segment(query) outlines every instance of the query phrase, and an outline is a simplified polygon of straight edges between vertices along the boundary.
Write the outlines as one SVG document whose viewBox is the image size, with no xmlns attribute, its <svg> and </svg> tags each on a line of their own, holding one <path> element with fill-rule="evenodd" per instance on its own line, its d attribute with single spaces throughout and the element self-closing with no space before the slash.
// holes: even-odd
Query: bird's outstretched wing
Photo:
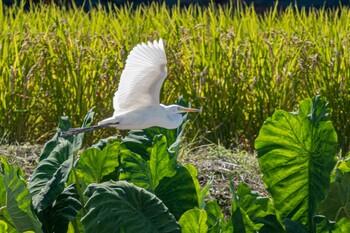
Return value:
<svg viewBox="0 0 350 233">
<path fill-rule="evenodd" d="M 167 61 L 162 40 L 161 38 L 158 43 L 157 41 L 151 42 L 139 44 L 133 48 L 126 61 L 126 65 L 122 73 L 118 89 L 114 96 L 113 103 L 115 114 L 118 113 L 133 110 L 142 107 L 155 105 L 159 105 L 159 100 L 160 90 L 167 74 L 167 70 L 166 65 Z"/>
</svg>

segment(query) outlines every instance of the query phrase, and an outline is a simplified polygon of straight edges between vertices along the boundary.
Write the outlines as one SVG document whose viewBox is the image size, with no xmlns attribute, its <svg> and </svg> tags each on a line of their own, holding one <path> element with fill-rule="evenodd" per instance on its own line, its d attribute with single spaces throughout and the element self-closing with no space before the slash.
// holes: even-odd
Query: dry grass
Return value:
<svg viewBox="0 0 350 233">
<path fill-rule="evenodd" d="M 211 187 L 209 196 L 206 199 L 216 199 L 218 203 L 223 211 L 225 216 L 229 216 L 231 204 L 232 194 L 228 183 L 231 176 L 237 186 L 241 182 L 248 183 L 252 189 L 259 192 L 263 195 L 267 195 L 266 189 L 265 189 L 261 178 L 261 174 L 256 154 L 252 154 L 242 150 L 236 149 L 233 150 L 224 148 L 223 146 L 212 144 L 207 144 L 194 149 L 185 151 L 179 160 L 184 164 L 189 163 L 193 165 L 197 168 L 199 181 L 202 187 L 214 176 L 214 180 Z"/>
<path fill-rule="evenodd" d="M 13 164 L 13 165 L 21 167 L 24 172 L 25 176 L 28 180 L 31 173 L 35 168 L 37 164 L 37 160 L 40 154 L 42 147 L 41 145 L 31 145 L 28 143 L 24 144 L 18 145 L 0 145 L 0 156 L 6 156 L 9 163 Z"/>
</svg>

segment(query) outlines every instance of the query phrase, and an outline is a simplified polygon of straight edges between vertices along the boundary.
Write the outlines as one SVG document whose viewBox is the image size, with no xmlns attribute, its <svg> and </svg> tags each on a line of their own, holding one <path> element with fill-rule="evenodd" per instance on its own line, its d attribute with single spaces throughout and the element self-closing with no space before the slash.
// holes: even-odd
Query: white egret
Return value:
<svg viewBox="0 0 350 233">
<path fill-rule="evenodd" d="M 114 127 L 118 129 L 124 130 L 143 129 L 155 126 L 171 129 L 178 128 L 181 124 L 183 119 L 181 113 L 188 112 L 200 112 L 200 110 L 192 108 L 187 108 L 177 105 L 171 105 L 167 106 L 160 104 L 159 97 L 162 85 L 167 75 L 167 60 L 162 40 L 161 38 L 159 41 L 138 44 L 132 50 L 127 58 L 125 68 L 122 72 L 118 89 L 115 93 L 113 100 L 114 113 L 113 116 L 99 122 L 98 125 L 84 128 L 73 128 L 63 133 L 62 136 L 67 136 L 92 130 L 109 127 Z"/>
</svg>

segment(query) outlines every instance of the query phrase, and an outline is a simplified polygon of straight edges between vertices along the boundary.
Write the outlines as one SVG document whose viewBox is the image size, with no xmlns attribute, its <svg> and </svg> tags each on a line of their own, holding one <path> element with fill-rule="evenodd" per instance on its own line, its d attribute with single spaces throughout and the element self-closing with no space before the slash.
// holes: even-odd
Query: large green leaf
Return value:
<svg viewBox="0 0 350 233">
<path fill-rule="evenodd" d="M 273 199 L 276 210 L 283 218 L 289 218 L 293 221 L 299 221 L 306 226 L 311 232 L 315 230 L 315 226 L 313 219 L 317 206 L 325 196 L 329 188 L 330 174 L 336 162 L 335 156 L 337 151 L 337 135 L 330 120 L 328 120 L 329 112 L 329 107 L 326 101 L 318 96 L 312 99 L 308 99 L 302 102 L 298 112 L 289 113 L 281 110 L 277 110 L 272 117 L 267 119 L 260 131 L 259 135 L 255 142 L 255 148 L 257 149 L 259 162 L 263 176 L 264 183 Z"/>
<path fill-rule="evenodd" d="M 4 185 L 6 188 L 6 209 L 8 213 L 11 218 L 14 225 L 19 232 L 30 231 L 34 231 L 38 233 L 42 232 L 41 228 L 41 224 L 32 211 L 31 196 L 26 186 L 26 183 L 23 177 L 23 172 L 19 168 L 15 168 L 7 162 L 6 157 L 1 157 L 1 164 L 3 172 L 3 177 Z"/>
<path fill-rule="evenodd" d="M 160 139 L 155 139 L 155 145 L 150 150 L 150 160 L 146 161 L 140 156 L 131 152 L 130 150 L 126 149 L 121 150 L 121 159 L 122 169 L 119 176 L 120 180 L 126 180 L 131 183 L 155 193 L 164 203 L 169 209 L 172 214 L 178 219 L 186 211 L 198 206 L 198 200 L 196 188 L 191 175 L 185 167 L 177 166 L 175 169 L 175 161 L 171 159 L 165 147 L 165 140 L 164 136 L 155 136 Z M 159 174 L 156 177 L 155 174 Z"/>
<path fill-rule="evenodd" d="M 67 140 L 72 144 L 73 150 L 75 156 L 77 155 L 78 151 L 81 147 L 83 142 L 84 133 L 78 133 L 80 134 L 63 137 Z M 54 136 L 60 136 L 62 132 L 68 131 L 71 127 L 71 125 L 68 117 L 60 117 L 59 124 L 56 135 Z M 90 126 L 92 121 L 93 121 L 94 114 L 93 109 L 94 111 L 94 107 L 87 112 L 87 113 L 84 118 L 83 123 L 81 127 L 84 128 Z"/>
<path fill-rule="evenodd" d="M 45 144 L 39 158 L 39 161 L 46 159 L 50 154 L 63 140 L 63 138 L 60 138 L 61 133 L 67 131 L 71 128 L 71 125 L 68 117 L 60 117 L 59 120 L 56 134 L 53 137 L 53 138 L 46 143 Z M 83 133 L 75 135 L 64 137 L 64 139 L 70 142 L 72 146 L 72 151 L 76 157 L 77 154 L 79 149 L 81 148 L 83 139 Z M 83 122 L 82 127 L 86 127 L 90 125 L 93 119 L 94 114 L 93 109 L 95 108 L 91 108 L 86 115 Z"/>
<path fill-rule="evenodd" d="M 251 218 L 248 214 L 250 212 L 257 212 L 261 214 L 261 212 L 266 212 L 262 209 L 261 205 L 257 204 L 256 201 L 257 196 L 252 194 L 250 188 L 243 183 L 239 183 L 237 191 L 232 180 L 230 180 L 230 185 L 232 193 L 232 213 L 231 220 L 234 233 L 251 233 L 256 232 L 264 225 L 260 223 L 254 223 Z M 252 213 L 252 217 L 256 217 L 253 215 Z"/>
<path fill-rule="evenodd" d="M 109 137 L 104 139 L 100 139 L 97 143 L 91 146 L 91 148 L 99 148 L 97 149 L 103 150 L 103 148 L 109 144 L 113 144 L 115 142 L 121 142 L 121 138 L 118 136 L 111 136 Z"/>
<path fill-rule="evenodd" d="M 335 222 L 333 221 L 331 221 L 324 216 L 318 215 L 317 214 L 314 218 L 314 219 L 316 226 L 316 232 L 319 233 L 328 233 L 335 229 Z"/>
<path fill-rule="evenodd" d="M 60 137 L 61 133 L 70 129 L 71 126 L 68 117 L 60 117 L 59 123 L 56 134 L 50 141 L 45 144 L 41 154 L 39 163 L 32 175 L 31 181 L 29 182 L 28 187 L 32 196 L 34 209 L 39 212 L 50 206 L 55 200 L 59 194 L 63 191 L 65 183 L 67 180 L 71 170 L 74 160 L 74 158 L 77 154 L 82 144 L 83 134 L 75 135 L 64 138 Z M 92 108 L 85 117 L 82 127 L 86 127 L 91 123 L 94 114 Z"/>
<path fill-rule="evenodd" d="M 237 201 L 237 205 L 248 215 L 250 220 L 258 227 L 260 227 L 259 232 L 272 232 L 276 233 L 281 232 L 285 232 L 281 224 L 277 219 L 272 201 L 269 198 L 261 196 L 258 192 L 252 190 L 247 184 L 242 182 L 237 187 L 236 195 Z"/>
<path fill-rule="evenodd" d="M 87 213 L 82 220 L 86 233 L 93 233 L 97 232 L 102 233 L 117 232 L 130 233 L 141 232 L 145 233 L 170 232 L 181 232 L 180 227 L 173 216 L 162 202 L 162 201 L 153 194 L 132 184 L 123 181 L 113 182 L 115 181 L 111 181 L 98 184 L 93 184 L 88 187 L 84 194 L 90 198 L 86 204 Z"/>
<path fill-rule="evenodd" d="M 283 221 L 284 226 L 285 224 L 286 232 L 289 233 L 309 233 L 308 229 L 302 224 L 298 221 L 294 221 L 288 218 L 284 218 Z"/>
<path fill-rule="evenodd" d="M 346 233 L 350 232 L 350 221 L 348 219 L 344 218 L 340 219 L 335 225 L 335 230 L 331 233 Z"/>
<path fill-rule="evenodd" d="M 14 224 L 12 219 L 9 214 L 6 207 L 7 207 L 7 198 L 6 187 L 3 175 L 2 167 L 0 166 L 1 175 L 0 176 L 0 221 L 2 225 L 2 227 L 6 227 L 6 231 L 0 231 L 1 232 L 6 232 L 8 233 L 17 232 L 17 231 Z"/>
<path fill-rule="evenodd" d="M 151 186 L 154 190 L 158 185 L 160 180 L 161 180 L 165 177 L 170 177 L 174 176 L 176 172 L 175 169 L 176 164 L 176 160 L 171 158 L 170 157 L 167 150 L 167 138 L 164 136 L 159 135 L 154 137 L 154 144 L 152 148 L 151 149 L 150 159 L 149 164 L 150 162 L 151 182 Z"/>
<path fill-rule="evenodd" d="M 100 183 L 104 177 L 110 174 L 115 171 L 119 164 L 118 158 L 120 149 L 120 142 L 116 142 L 106 145 L 102 150 L 95 148 L 90 148 L 81 153 L 79 159 L 76 164 L 75 169 L 80 181 L 83 181 L 88 184 L 93 183 Z"/>
<path fill-rule="evenodd" d="M 0 232 L 8 232 L 8 224 L 4 221 L 0 220 Z"/>
<path fill-rule="evenodd" d="M 326 199 L 321 202 L 318 212 L 323 215 L 332 220 L 337 221 L 344 217 L 350 221 L 350 173 L 344 173 L 342 177 L 335 181 L 330 184 L 330 190 Z"/>
<path fill-rule="evenodd" d="M 204 205 L 205 207 L 205 203 L 200 203 L 203 201 L 202 198 L 202 193 L 204 196 L 205 190 L 202 192 L 199 181 L 197 178 L 198 176 L 198 172 L 196 168 L 193 165 L 189 164 L 185 164 L 184 166 L 190 175 L 192 179 L 194 187 L 195 187 L 196 192 L 198 199 L 198 207 L 202 210 Z"/>
<path fill-rule="evenodd" d="M 63 191 L 65 183 L 67 180 L 71 170 L 73 162 L 72 150 L 72 146 L 66 139 L 58 138 L 59 143 L 51 152 L 47 157 L 39 162 L 38 167 L 33 171 L 32 178 L 28 186 L 29 189 L 33 198 L 33 205 L 36 211 L 39 212 L 52 204 L 59 194 Z"/>
<path fill-rule="evenodd" d="M 45 232 L 66 233 L 68 229 L 68 225 L 70 221 L 71 221 L 77 216 L 78 212 L 82 207 L 81 203 L 78 201 L 79 197 L 77 193 L 74 185 L 71 185 L 64 189 L 64 190 L 57 198 L 51 208 L 51 206 L 45 209 L 42 214 L 47 216 L 43 220 L 43 227 L 45 230 Z"/>
<path fill-rule="evenodd" d="M 225 232 L 226 226 L 227 225 L 224 219 L 224 216 L 221 210 L 219 204 L 218 206 L 217 200 L 211 200 L 207 202 L 205 206 L 205 210 L 207 213 L 207 223 L 209 227 L 209 231 L 207 232 L 214 233 L 220 233 Z"/>
<path fill-rule="evenodd" d="M 177 167 L 175 176 L 169 177 L 165 177 L 161 180 L 159 184 L 155 190 L 155 193 L 163 202 L 169 209 L 171 213 L 175 216 L 176 219 L 179 219 L 184 212 L 198 206 L 198 198 L 196 190 L 195 185 L 189 172 L 186 167 Z"/>
<path fill-rule="evenodd" d="M 125 180 L 139 187 L 152 191 L 151 184 L 151 174 L 150 170 L 149 161 L 144 160 L 140 155 L 133 153 L 129 150 L 127 149 L 123 149 L 120 154 L 121 158 L 121 163 L 122 169 L 120 172 L 119 179 L 121 180 Z"/>
<path fill-rule="evenodd" d="M 144 159 L 140 156 L 136 154 L 131 155 L 130 151 L 123 150 L 127 153 L 121 153 L 121 158 L 122 170 L 120 174 L 120 179 L 123 180 L 127 180 L 127 181 L 151 191 L 155 190 L 161 180 L 165 177 L 171 177 L 175 175 L 176 171 L 175 172 L 176 161 L 171 158 L 167 150 L 167 141 L 165 136 L 159 135 L 155 136 L 153 146 L 149 148 L 150 154 L 149 161 Z"/>
<path fill-rule="evenodd" d="M 181 226 L 181 232 L 184 233 L 207 233 L 209 228 L 208 229 L 207 220 L 207 214 L 205 210 L 197 209 L 199 208 L 195 208 L 185 212 L 181 217 L 179 221 L 179 222 Z"/>
<path fill-rule="evenodd" d="M 335 227 L 334 222 L 330 221 L 323 216 L 317 215 L 314 217 L 314 221 L 316 225 L 316 228 L 315 232 L 320 233 L 334 233 Z M 294 221 L 288 218 L 284 218 L 286 219 L 283 219 L 283 225 L 284 223 L 286 229 L 285 232 L 288 233 L 307 233 L 311 232 L 307 229 L 307 227 L 302 224 L 298 221 Z"/>
</svg>

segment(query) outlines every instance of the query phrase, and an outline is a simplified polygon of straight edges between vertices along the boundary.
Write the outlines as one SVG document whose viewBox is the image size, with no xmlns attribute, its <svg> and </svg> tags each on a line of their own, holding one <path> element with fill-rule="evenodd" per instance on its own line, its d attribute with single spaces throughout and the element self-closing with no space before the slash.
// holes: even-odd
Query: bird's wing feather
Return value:
<svg viewBox="0 0 350 233">
<path fill-rule="evenodd" d="M 158 43 L 157 41 L 151 42 L 139 44 L 133 48 L 126 61 L 126 65 L 122 73 L 118 89 L 114 95 L 113 104 L 115 113 L 136 109 L 142 106 L 146 106 L 159 105 L 159 100 L 160 90 L 167 74 L 167 70 L 166 65 L 167 61 L 162 40 L 161 38 Z"/>
</svg>

